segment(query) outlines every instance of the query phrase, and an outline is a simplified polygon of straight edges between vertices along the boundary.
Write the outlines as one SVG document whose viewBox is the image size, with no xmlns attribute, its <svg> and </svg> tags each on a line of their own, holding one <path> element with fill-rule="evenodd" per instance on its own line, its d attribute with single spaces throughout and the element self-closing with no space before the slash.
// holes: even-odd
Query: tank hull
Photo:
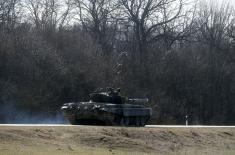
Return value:
<svg viewBox="0 0 235 155">
<path fill-rule="evenodd" d="M 142 106 L 138 105 L 126 104 L 116 104 L 108 103 L 86 102 L 80 102 L 78 103 L 67 103 L 63 105 L 61 109 L 63 112 L 64 116 L 68 119 L 71 124 L 76 125 L 98 125 L 131 126 L 145 126 L 147 122 L 152 114 L 152 112 L 151 108 L 146 108 Z"/>
</svg>

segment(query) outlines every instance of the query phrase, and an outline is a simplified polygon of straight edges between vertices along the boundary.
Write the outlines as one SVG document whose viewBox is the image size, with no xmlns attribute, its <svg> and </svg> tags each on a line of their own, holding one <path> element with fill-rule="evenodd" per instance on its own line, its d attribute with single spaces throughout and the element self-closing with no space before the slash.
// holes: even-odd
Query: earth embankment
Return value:
<svg viewBox="0 0 235 155">
<path fill-rule="evenodd" d="M 94 155 L 113 154 L 142 154 L 210 154 L 235 154 L 235 128 L 136 128 L 132 127 L 128 128 L 124 127 L 107 127 L 85 126 L 68 126 L 70 127 L 47 126 L 43 127 L 37 126 L 23 127 L 25 126 L 9 127 L 5 126 L 0 128 L 0 154 L 31 154 L 35 155 L 58 154 L 64 154 L 68 155 L 73 154 L 90 154 Z"/>
</svg>

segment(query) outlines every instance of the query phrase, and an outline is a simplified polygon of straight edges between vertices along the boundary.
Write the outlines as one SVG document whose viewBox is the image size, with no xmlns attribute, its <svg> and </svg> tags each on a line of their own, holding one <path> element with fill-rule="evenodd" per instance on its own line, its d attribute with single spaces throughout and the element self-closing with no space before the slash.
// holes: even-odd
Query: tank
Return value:
<svg viewBox="0 0 235 155">
<path fill-rule="evenodd" d="M 130 99 L 126 97 L 120 95 L 120 89 L 115 90 L 111 88 L 107 88 L 104 92 L 103 89 L 99 89 L 89 95 L 90 97 L 90 101 L 86 102 L 69 103 L 65 103 L 61 108 L 62 111 L 65 117 L 71 124 L 76 125 L 104 125 L 125 126 L 145 126 L 152 114 L 152 109 L 144 106 L 143 104 L 148 103 L 148 99 Z"/>
</svg>

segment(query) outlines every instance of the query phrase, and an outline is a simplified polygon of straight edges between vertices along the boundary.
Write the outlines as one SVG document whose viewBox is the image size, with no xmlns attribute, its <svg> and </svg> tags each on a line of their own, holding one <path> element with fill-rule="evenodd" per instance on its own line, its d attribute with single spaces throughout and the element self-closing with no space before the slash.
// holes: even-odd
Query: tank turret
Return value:
<svg viewBox="0 0 235 155">
<path fill-rule="evenodd" d="M 99 102 L 108 103 L 121 104 L 125 103 L 125 98 L 120 95 L 120 89 L 113 90 L 115 89 L 112 88 L 107 88 L 107 91 L 95 91 L 95 92 L 90 94 L 90 100 L 93 102 Z M 104 89 L 99 89 L 102 90 Z"/>
<path fill-rule="evenodd" d="M 104 92 L 103 89 L 98 89 L 94 92 L 90 94 L 90 101 L 86 102 L 69 103 L 65 103 L 61 108 L 63 112 L 65 117 L 69 120 L 71 124 L 100 125 L 110 125 L 133 126 L 144 126 L 150 118 L 152 114 L 152 109 L 148 108 L 142 105 L 148 103 L 148 99 L 130 99 L 127 97 L 121 96 L 120 89 L 107 88 Z"/>
</svg>

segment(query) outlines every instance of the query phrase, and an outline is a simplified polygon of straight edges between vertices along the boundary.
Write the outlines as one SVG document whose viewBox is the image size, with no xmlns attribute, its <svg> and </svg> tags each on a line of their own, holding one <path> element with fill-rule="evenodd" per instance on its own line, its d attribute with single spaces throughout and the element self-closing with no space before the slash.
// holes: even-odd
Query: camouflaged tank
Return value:
<svg viewBox="0 0 235 155">
<path fill-rule="evenodd" d="M 148 99 L 129 99 L 120 95 L 120 89 L 115 90 L 109 87 L 106 91 L 99 90 L 94 92 L 90 94 L 90 102 L 65 103 L 61 108 L 63 112 L 64 116 L 68 119 L 71 124 L 76 125 L 108 125 L 129 126 L 145 126 L 147 122 L 152 114 L 152 109 L 141 105 L 148 102 Z"/>
</svg>

